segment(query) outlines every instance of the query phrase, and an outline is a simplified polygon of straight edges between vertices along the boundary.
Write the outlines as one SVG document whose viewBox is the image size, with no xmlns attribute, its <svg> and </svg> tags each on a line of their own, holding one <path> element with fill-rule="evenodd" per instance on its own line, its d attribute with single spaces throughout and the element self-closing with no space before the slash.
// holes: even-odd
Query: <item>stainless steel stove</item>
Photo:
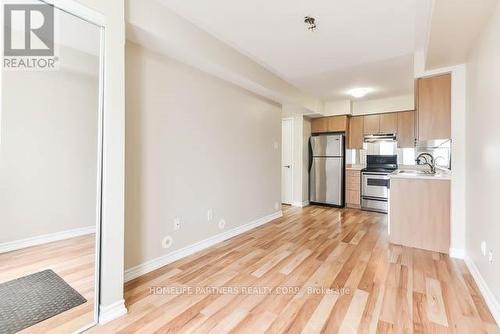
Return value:
<svg viewBox="0 0 500 334">
<path fill-rule="evenodd" d="M 361 205 L 362 209 L 367 210 L 387 213 L 388 209 L 388 197 L 390 181 L 389 175 L 398 168 L 397 161 L 397 155 L 367 155 L 367 167 L 362 170 L 362 178 Z"/>
</svg>

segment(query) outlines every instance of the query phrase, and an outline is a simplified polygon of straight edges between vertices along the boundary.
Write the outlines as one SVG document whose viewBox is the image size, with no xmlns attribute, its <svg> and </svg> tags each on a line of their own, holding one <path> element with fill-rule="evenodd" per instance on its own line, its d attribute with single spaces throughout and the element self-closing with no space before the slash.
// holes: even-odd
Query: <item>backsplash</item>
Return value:
<svg viewBox="0 0 500 334">
<path fill-rule="evenodd" d="M 451 148 L 451 140 L 437 140 L 425 142 L 419 142 L 415 150 L 417 155 L 424 152 L 427 152 L 432 154 L 435 160 L 437 166 L 443 167 L 451 170 L 452 165 Z"/>
<path fill-rule="evenodd" d="M 397 142 L 388 142 L 364 143 L 362 151 L 358 149 L 352 150 L 346 150 L 346 163 L 356 165 L 366 165 L 366 155 L 389 155 L 396 154 L 398 157 L 398 165 L 416 165 L 415 159 L 420 153 L 427 152 L 432 154 L 436 160 L 436 164 L 441 167 L 451 169 L 451 140 L 446 141 L 434 142 L 422 142 L 415 148 L 397 148 Z"/>
</svg>

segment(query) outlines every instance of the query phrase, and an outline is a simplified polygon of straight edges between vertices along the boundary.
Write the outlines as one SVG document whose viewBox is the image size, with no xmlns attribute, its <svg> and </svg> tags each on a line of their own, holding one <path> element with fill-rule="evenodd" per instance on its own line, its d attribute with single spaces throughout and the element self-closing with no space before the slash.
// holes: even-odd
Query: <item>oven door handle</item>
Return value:
<svg viewBox="0 0 500 334">
<path fill-rule="evenodd" d="M 386 175 L 366 175 L 364 174 L 362 179 L 361 190 L 361 196 L 370 196 L 382 198 L 387 198 L 388 195 L 387 192 L 390 188 L 390 177 Z"/>
<path fill-rule="evenodd" d="M 367 200 L 377 201 L 382 202 L 388 202 L 388 199 L 387 198 L 383 198 L 370 196 L 362 196 L 362 199 Z"/>
<path fill-rule="evenodd" d="M 388 173 L 384 173 L 368 172 L 364 172 L 361 174 L 365 175 L 369 175 L 382 176 L 387 176 L 385 177 L 389 178 L 389 174 Z"/>
</svg>

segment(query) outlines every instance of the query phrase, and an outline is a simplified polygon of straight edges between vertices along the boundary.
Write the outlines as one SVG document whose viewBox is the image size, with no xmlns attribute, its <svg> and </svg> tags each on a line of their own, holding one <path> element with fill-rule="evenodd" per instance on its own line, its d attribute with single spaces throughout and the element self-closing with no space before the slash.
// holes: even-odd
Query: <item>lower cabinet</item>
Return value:
<svg viewBox="0 0 500 334">
<path fill-rule="evenodd" d="M 443 253 L 449 253 L 450 243 L 450 180 L 427 179 L 391 178 L 390 189 L 390 210 L 389 214 L 390 238 L 391 243 Z"/>
<path fill-rule="evenodd" d="M 346 206 L 352 208 L 360 208 L 361 200 L 360 201 L 361 183 L 361 175 L 360 171 L 356 170 L 346 170 Z"/>
</svg>

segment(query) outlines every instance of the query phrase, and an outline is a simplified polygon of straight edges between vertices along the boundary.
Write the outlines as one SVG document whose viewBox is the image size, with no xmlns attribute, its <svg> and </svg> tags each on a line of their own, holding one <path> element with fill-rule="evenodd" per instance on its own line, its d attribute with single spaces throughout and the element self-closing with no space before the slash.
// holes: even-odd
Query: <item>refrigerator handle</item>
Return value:
<svg viewBox="0 0 500 334">
<path fill-rule="evenodd" d="M 312 136 L 309 140 L 308 144 L 309 150 L 309 163 L 308 170 L 310 174 L 310 172 L 312 167 L 313 161 L 313 152 L 312 145 L 311 140 L 312 142 Z"/>
</svg>

